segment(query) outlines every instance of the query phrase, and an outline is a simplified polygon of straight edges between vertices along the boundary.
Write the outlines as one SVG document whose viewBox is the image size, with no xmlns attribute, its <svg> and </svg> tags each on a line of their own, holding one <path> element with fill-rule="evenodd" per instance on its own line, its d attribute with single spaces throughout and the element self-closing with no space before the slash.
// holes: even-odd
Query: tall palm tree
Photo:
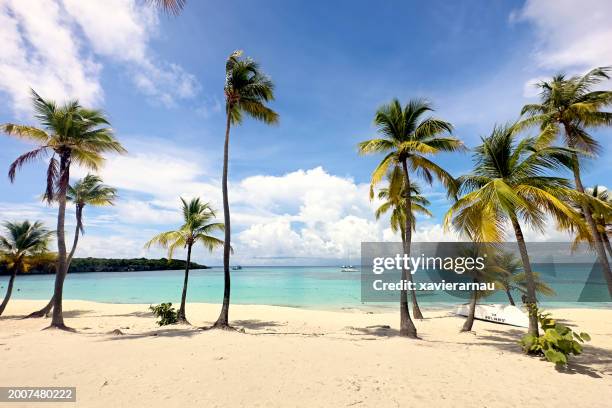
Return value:
<svg viewBox="0 0 612 408">
<path fill-rule="evenodd" d="M 539 125 L 541 130 L 541 138 L 543 143 L 548 143 L 561 134 L 565 145 L 575 150 L 572 154 L 573 158 L 572 167 L 576 189 L 581 193 L 585 193 L 581 177 L 580 159 L 595 156 L 599 149 L 599 144 L 586 130 L 612 125 L 612 113 L 601 109 L 612 105 L 612 90 L 592 91 L 593 87 L 603 81 L 610 79 L 609 73 L 612 71 L 612 67 L 601 67 L 592 70 L 581 76 L 576 76 L 568 78 L 562 74 L 557 75 L 550 80 L 539 83 L 541 103 L 524 105 L 521 113 L 527 117 L 518 124 L 521 128 L 533 125 Z M 592 241 L 603 269 L 611 298 L 612 296 L 612 273 L 602 240 L 588 204 L 585 200 L 581 204 Z"/>
<path fill-rule="evenodd" d="M 415 173 L 429 183 L 433 181 L 434 176 L 441 180 L 451 195 L 454 194 L 454 180 L 450 174 L 426 157 L 444 151 L 455 151 L 463 149 L 463 143 L 456 138 L 440 136 L 444 134 L 450 134 L 452 130 L 452 125 L 444 120 L 423 116 L 433 110 L 428 102 L 418 99 L 409 101 L 403 108 L 398 100 L 394 99 L 390 104 L 384 105 L 377 110 L 374 121 L 381 137 L 361 142 L 358 147 L 361 154 L 380 153 L 387 153 L 374 171 L 371 178 L 371 197 L 375 185 L 379 183 L 385 174 L 394 166 L 401 166 L 404 176 L 406 214 L 410 214 L 412 206 L 412 196 L 410 191 L 411 173 Z M 417 339 L 417 331 L 410 317 L 407 302 L 407 290 L 402 290 L 400 296 L 400 335 Z M 405 232 L 406 238 L 403 246 L 404 254 L 410 257 L 410 249 L 412 237 L 412 229 L 410 218 L 406 216 L 405 223 Z M 407 280 L 406 271 L 402 270 L 402 280 Z"/>
<path fill-rule="evenodd" d="M 0 257 L 10 273 L 10 277 L 4 299 L 0 305 L 0 316 L 4 311 L 11 296 L 15 278 L 18 273 L 27 272 L 32 266 L 43 258 L 48 258 L 48 245 L 53 233 L 45 228 L 41 222 L 30 223 L 28 220 L 23 222 L 5 222 L 3 225 L 6 231 L 6 235 L 0 235 Z"/>
<path fill-rule="evenodd" d="M 390 221 L 390 225 L 393 232 L 400 232 L 402 243 L 406 240 L 405 228 L 406 224 L 405 188 L 402 171 L 397 165 L 387 174 L 388 183 L 388 187 L 381 188 L 378 193 L 378 199 L 382 200 L 382 204 L 376 209 L 375 214 L 377 221 L 384 214 L 391 210 Z M 421 193 L 420 186 L 413 181 L 410 185 L 411 193 L 411 208 L 410 221 L 413 232 L 416 228 L 415 213 L 423 214 L 428 216 L 432 216 L 431 212 L 425 207 L 431 203 Z M 416 290 L 412 288 L 411 293 L 411 297 L 413 309 L 413 314 L 416 319 L 422 319 L 423 316 L 417 301 Z M 407 274 L 408 278 L 412 282 L 412 274 Z"/>
<path fill-rule="evenodd" d="M 185 314 L 188 280 L 191 260 L 192 246 L 199 242 L 211 252 L 217 247 L 223 245 L 223 241 L 209 234 L 215 231 L 222 231 L 225 226 L 221 223 L 209 222 L 215 217 L 215 213 L 209 203 L 202 203 L 199 198 L 195 198 L 188 202 L 181 198 L 182 204 L 182 211 L 184 223 L 179 229 L 163 232 L 155 236 L 145 244 L 145 248 L 149 248 L 153 245 L 157 245 L 168 249 L 168 258 L 172 259 L 174 251 L 178 248 L 182 247 L 187 249 L 187 256 L 182 294 L 180 307 L 178 313 L 178 321 L 184 323 L 188 323 Z"/>
<path fill-rule="evenodd" d="M 36 143 L 36 148 L 18 157 L 9 167 L 9 179 L 14 182 L 17 170 L 27 163 L 47 155 L 51 156 L 47 166 L 45 201 L 58 203 L 57 236 L 58 256 L 54 289 L 54 303 L 51 327 L 68 329 L 64 323 L 62 309 L 63 284 L 66 276 L 68 264 L 65 236 L 65 213 L 71 166 L 73 162 L 92 170 L 98 170 L 104 163 L 103 153 L 110 152 L 124 153 L 124 149 L 114 137 L 108 121 L 101 111 L 83 108 L 76 99 L 58 107 L 55 102 L 43 99 L 36 92 L 32 91 L 35 116 L 43 128 L 9 123 L 0 126 L 0 130 L 12 136 Z"/>
<path fill-rule="evenodd" d="M 228 170 L 230 129 L 232 125 L 237 125 L 242 122 L 244 114 L 268 124 L 278 123 L 279 115 L 265 104 L 274 99 L 274 86 L 272 82 L 260 69 L 259 64 L 250 58 L 242 58 L 242 50 L 231 53 L 226 62 L 226 77 L 224 89 L 226 106 L 226 126 L 224 148 L 222 186 L 225 231 L 223 260 L 224 264 L 224 292 L 222 308 L 219 316 L 213 327 L 222 328 L 229 328 L 230 280 L 230 266 L 229 268 L 231 242 L 230 215 L 228 193 Z"/>
<path fill-rule="evenodd" d="M 509 222 L 513 228 L 527 281 L 527 304 L 529 311 L 529 333 L 538 335 L 538 324 L 536 312 L 536 293 L 535 282 L 521 225 L 521 220 L 539 230 L 543 229 L 547 214 L 552 216 L 560 225 L 566 225 L 571 222 L 580 222 L 579 216 L 565 201 L 576 195 L 567 179 L 547 175 L 548 173 L 565 167 L 570 168 L 572 161 L 572 150 L 564 148 L 539 146 L 534 138 L 526 138 L 517 143 L 515 139 L 515 128 L 511 126 L 496 126 L 490 136 L 482 139 L 482 144 L 475 149 L 474 157 L 475 167 L 471 173 L 458 178 L 459 192 L 465 194 L 454 203 L 446 214 L 444 223 L 447 228 L 452 224 L 457 231 L 467 231 L 475 242 L 501 242 L 505 236 L 505 228 Z"/>
<path fill-rule="evenodd" d="M 102 184 L 102 180 L 99 176 L 88 174 L 84 178 L 79 180 L 67 188 L 67 201 L 74 203 L 76 207 L 76 225 L 72 247 L 67 258 L 67 269 L 69 269 L 71 262 L 76 250 L 80 234 L 84 234 L 83 215 L 83 211 L 86 205 L 95 206 L 102 206 L 113 205 L 117 195 L 115 189 L 106 185 Z M 25 318 L 42 317 L 48 315 L 53 307 L 54 298 L 52 297 L 47 305 L 41 309 L 30 314 Z"/>
</svg>

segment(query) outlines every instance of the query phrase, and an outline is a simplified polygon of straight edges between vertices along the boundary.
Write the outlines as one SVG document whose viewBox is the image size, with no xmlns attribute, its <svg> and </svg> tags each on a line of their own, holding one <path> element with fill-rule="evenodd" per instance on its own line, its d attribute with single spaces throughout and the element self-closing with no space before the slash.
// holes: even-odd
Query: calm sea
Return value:
<svg viewBox="0 0 612 408">
<path fill-rule="evenodd" d="M 260 304 L 322 309 L 333 309 L 371 307 L 396 308 L 395 303 L 361 303 L 360 273 L 342 273 L 339 267 L 245 267 L 241 270 L 232 271 L 232 302 L 238 304 Z M 137 303 L 152 304 L 170 301 L 176 304 L 180 299 L 184 271 L 150 271 L 146 272 L 89 273 L 70 273 L 66 279 L 64 293 L 65 299 L 73 299 L 115 303 Z M 188 302 L 221 303 L 223 290 L 223 275 L 220 267 L 210 269 L 190 271 Z M 54 275 L 20 275 L 16 279 L 13 295 L 15 299 L 48 299 L 52 292 Z M 573 269 L 550 284 L 558 293 L 565 294 L 579 293 L 584 285 L 584 279 L 573 279 L 577 276 L 588 274 L 586 270 L 577 272 Z M 420 304 L 430 307 L 441 307 L 466 302 L 443 292 L 424 292 L 419 295 Z M 575 302 L 570 294 L 554 302 L 542 302 L 548 307 L 611 307 L 612 303 Z M 497 293 L 482 302 L 506 302 L 505 295 Z M 0 296 L 5 293 L 8 277 L 2 276 L 0 280 Z M 514 293 L 515 300 L 520 304 L 520 294 Z"/>
</svg>

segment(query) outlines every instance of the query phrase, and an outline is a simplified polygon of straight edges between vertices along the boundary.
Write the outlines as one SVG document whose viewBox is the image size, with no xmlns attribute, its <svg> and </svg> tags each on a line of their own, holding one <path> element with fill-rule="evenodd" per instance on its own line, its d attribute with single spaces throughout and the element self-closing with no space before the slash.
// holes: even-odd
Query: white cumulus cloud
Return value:
<svg viewBox="0 0 612 408">
<path fill-rule="evenodd" d="M 104 94 L 100 79 L 100 73 L 106 61 L 121 64 L 127 71 L 136 87 L 152 101 L 167 106 L 174 106 L 178 100 L 192 97 L 198 92 L 200 87 L 195 77 L 176 64 L 159 59 L 149 47 L 150 39 L 155 35 L 159 22 L 155 12 L 141 2 L 129 0 L 82 1 L 78 0 L 0 0 L 0 42 L 2 49 L 0 56 L 0 90 L 10 96 L 13 110 L 20 115 L 30 110 L 29 89 L 33 88 L 43 96 L 61 101 L 71 98 L 77 98 L 86 105 L 101 104 Z"/>
</svg>

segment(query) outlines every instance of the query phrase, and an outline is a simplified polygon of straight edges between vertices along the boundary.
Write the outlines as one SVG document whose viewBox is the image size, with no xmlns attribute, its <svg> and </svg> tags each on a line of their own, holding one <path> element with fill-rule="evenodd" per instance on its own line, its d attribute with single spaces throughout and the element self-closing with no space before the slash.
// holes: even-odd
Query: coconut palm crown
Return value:
<svg viewBox="0 0 612 408">
<path fill-rule="evenodd" d="M 0 259 L 11 273 L 7 289 L 4 300 L 0 305 L 0 316 L 4 311 L 11 295 L 14 281 L 17 273 L 27 272 L 32 266 L 40 261 L 48 260 L 48 244 L 52 237 L 53 233 L 45 228 L 42 223 L 38 221 L 31 223 L 27 221 L 21 222 L 6 222 L 2 224 L 7 233 L 0 236 Z"/>
<path fill-rule="evenodd" d="M 461 196 L 451 207 L 445 216 L 444 224 L 447 229 L 452 225 L 457 231 L 465 233 L 477 242 L 500 242 L 506 238 L 506 227 L 510 224 L 517 240 L 528 285 L 528 305 L 536 305 L 535 285 L 520 221 L 538 230 L 543 230 L 548 215 L 552 217 L 559 225 L 566 226 L 570 223 L 581 223 L 578 213 L 566 202 L 576 195 L 567 179 L 549 175 L 550 172 L 571 167 L 572 161 L 572 149 L 539 146 L 535 138 L 526 138 L 517 142 L 514 126 L 508 125 L 495 127 L 490 136 L 482 139 L 482 144 L 475 149 L 474 158 L 475 166 L 473 172 L 457 179 Z M 538 330 L 537 315 L 530 313 L 530 333 L 536 334 Z"/>
</svg>

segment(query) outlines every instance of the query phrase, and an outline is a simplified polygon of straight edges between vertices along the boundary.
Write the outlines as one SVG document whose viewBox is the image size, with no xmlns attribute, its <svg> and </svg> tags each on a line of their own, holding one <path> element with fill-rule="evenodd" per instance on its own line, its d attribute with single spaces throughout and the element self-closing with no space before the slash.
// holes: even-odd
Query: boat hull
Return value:
<svg viewBox="0 0 612 408">
<path fill-rule="evenodd" d="M 487 305 L 476 305 L 475 312 L 475 319 L 495 323 L 527 328 L 529 323 L 527 314 L 515 306 L 498 304 L 491 304 Z M 467 304 L 458 305 L 454 313 L 461 316 L 468 316 L 469 310 L 469 305 Z"/>
</svg>

